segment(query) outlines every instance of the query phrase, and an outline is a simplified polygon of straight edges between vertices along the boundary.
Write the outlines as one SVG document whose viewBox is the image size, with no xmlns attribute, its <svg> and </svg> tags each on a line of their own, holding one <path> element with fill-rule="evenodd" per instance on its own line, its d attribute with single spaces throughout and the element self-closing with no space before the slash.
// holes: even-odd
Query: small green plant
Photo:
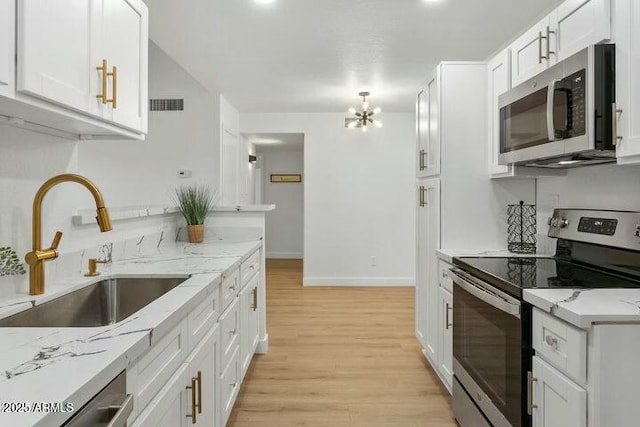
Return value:
<svg viewBox="0 0 640 427">
<path fill-rule="evenodd" d="M 205 187 L 195 185 L 191 186 L 185 186 L 177 188 L 175 198 L 178 205 L 188 225 L 197 225 L 204 224 L 205 219 L 209 211 L 213 205 L 213 195 L 209 187 Z"/>
<path fill-rule="evenodd" d="M 8 247 L 0 247 L 0 276 L 18 275 L 22 275 L 26 273 L 23 264 L 20 260 L 16 252 L 12 248 Z"/>
</svg>

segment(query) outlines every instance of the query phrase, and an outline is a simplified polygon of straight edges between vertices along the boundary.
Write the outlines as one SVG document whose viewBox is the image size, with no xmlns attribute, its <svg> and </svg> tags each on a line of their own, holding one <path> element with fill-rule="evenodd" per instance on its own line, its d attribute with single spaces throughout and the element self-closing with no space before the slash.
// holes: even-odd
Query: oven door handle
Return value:
<svg viewBox="0 0 640 427">
<path fill-rule="evenodd" d="M 555 103 L 556 84 L 562 81 L 558 79 L 555 79 L 550 82 L 548 87 L 547 106 L 547 111 L 546 118 L 547 124 L 548 140 L 551 142 L 557 140 L 555 133 L 554 113 Z"/>
<path fill-rule="evenodd" d="M 497 293 L 492 291 L 487 287 L 477 284 L 472 283 L 463 277 L 459 269 L 450 269 L 449 274 L 455 284 L 459 286 L 466 291 L 484 302 L 506 313 L 515 317 L 520 318 L 520 304 L 512 302 L 502 297 Z"/>
</svg>

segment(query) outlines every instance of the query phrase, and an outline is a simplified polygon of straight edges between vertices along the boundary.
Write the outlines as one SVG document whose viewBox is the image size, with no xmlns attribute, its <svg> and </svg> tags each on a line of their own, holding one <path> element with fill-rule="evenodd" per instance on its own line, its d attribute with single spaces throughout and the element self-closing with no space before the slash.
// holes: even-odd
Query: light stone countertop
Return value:
<svg viewBox="0 0 640 427">
<path fill-rule="evenodd" d="M 524 300 L 541 309 L 580 328 L 587 329 L 591 328 L 592 324 L 602 322 L 640 322 L 640 289 L 625 289 L 613 288 L 611 289 L 524 289 L 523 294 Z"/>
<path fill-rule="evenodd" d="M 73 402 L 77 410 L 112 379 L 145 352 L 159 339 L 173 328 L 194 308 L 220 284 L 222 273 L 237 266 L 263 244 L 257 239 L 241 242 L 219 240 L 201 245 L 178 242 L 161 245 L 152 253 L 120 260 L 103 269 L 103 275 L 96 278 L 74 277 L 59 279 L 47 284 L 46 295 L 35 297 L 24 295 L 0 301 L 0 319 L 109 277 L 126 276 L 192 276 L 181 284 L 124 321 L 111 326 L 82 328 L 0 328 L 1 351 L 0 356 L 0 402 Z M 12 413 L 0 412 L 0 426 L 42 426 L 59 425 L 69 417 L 70 413 Z"/>
</svg>

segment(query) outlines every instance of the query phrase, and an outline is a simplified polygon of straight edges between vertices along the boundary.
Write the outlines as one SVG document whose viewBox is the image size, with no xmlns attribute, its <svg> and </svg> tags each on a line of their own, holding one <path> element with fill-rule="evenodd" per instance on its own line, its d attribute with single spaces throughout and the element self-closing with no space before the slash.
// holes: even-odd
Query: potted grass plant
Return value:
<svg viewBox="0 0 640 427">
<path fill-rule="evenodd" d="M 187 231 L 189 243 L 201 243 L 204 238 L 204 223 L 207 215 L 213 204 L 213 195 L 208 187 L 194 185 L 180 187 L 176 189 L 176 202 L 187 223 Z"/>
</svg>

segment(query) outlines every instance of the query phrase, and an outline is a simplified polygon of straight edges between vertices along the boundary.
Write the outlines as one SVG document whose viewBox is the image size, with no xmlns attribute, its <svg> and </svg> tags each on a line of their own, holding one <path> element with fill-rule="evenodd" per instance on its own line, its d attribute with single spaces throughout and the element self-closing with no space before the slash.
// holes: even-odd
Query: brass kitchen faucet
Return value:
<svg viewBox="0 0 640 427">
<path fill-rule="evenodd" d="M 62 232 L 57 231 L 50 248 L 42 250 L 42 204 L 44 197 L 50 189 L 59 184 L 65 182 L 74 182 L 82 185 L 90 191 L 95 200 L 97 211 L 97 215 L 96 219 L 99 227 L 102 232 L 106 232 L 112 229 L 108 212 L 105 206 L 101 192 L 93 182 L 79 175 L 71 174 L 63 174 L 54 177 L 45 182 L 36 193 L 33 204 L 32 233 L 32 251 L 26 254 L 25 260 L 29 266 L 29 295 L 40 295 L 44 293 L 45 283 L 45 260 L 54 259 L 58 257 L 58 246 L 62 237 Z"/>
</svg>

